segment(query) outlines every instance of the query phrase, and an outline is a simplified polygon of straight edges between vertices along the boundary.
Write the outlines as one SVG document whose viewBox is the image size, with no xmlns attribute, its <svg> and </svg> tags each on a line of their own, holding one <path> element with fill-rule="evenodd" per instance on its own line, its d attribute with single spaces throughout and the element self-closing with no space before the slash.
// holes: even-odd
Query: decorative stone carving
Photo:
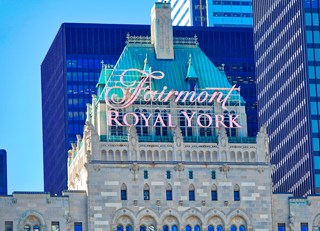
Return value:
<svg viewBox="0 0 320 231">
<path fill-rule="evenodd" d="M 294 214 L 291 213 L 289 216 L 289 226 L 291 231 L 295 230 L 294 229 L 294 224 L 295 218 Z"/>
<path fill-rule="evenodd" d="M 174 170 L 180 172 L 184 171 L 184 165 L 182 163 L 178 163 L 174 168 Z"/>
<path fill-rule="evenodd" d="M 258 153 L 265 153 L 265 161 L 266 163 L 270 163 L 269 145 L 269 141 L 267 133 L 266 127 L 264 124 L 260 129 L 260 130 L 257 135 L 257 143 Z"/>
<path fill-rule="evenodd" d="M 179 126 L 176 126 L 174 129 L 174 143 L 176 147 L 180 148 L 180 147 L 184 145 L 182 145 L 183 143 L 183 138 L 181 130 Z"/>
<path fill-rule="evenodd" d="M 132 172 L 133 176 L 133 180 L 136 180 L 137 173 L 139 170 L 139 165 L 137 163 L 133 163 L 130 167 L 130 171 Z"/>
<path fill-rule="evenodd" d="M 225 128 L 224 127 L 220 127 L 222 128 L 219 128 L 218 135 L 219 147 L 224 149 L 228 148 L 228 139 Z"/>
<path fill-rule="evenodd" d="M 264 172 L 264 168 L 262 166 L 258 166 L 257 169 L 258 173 L 260 173 L 260 174 Z"/>
<path fill-rule="evenodd" d="M 230 172 L 230 167 L 226 164 L 222 165 L 224 166 L 219 167 L 219 170 L 225 174 L 227 178 L 227 174 L 229 170 Z"/>
<path fill-rule="evenodd" d="M 70 214 L 71 213 L 68 213 L 64 215 L 64 217 L 66 221 L 67 224 L 70 224 L 72 222 L 72 218 Z"/>
<path fill-rule="evenodd" d="M 128 132 L 128 138 L 129 154 L 132 158 L 132 160 L 138 160 L 133 158 L 136 158 L 136 153 L 139 153 L 139 142 L 137 133 L 136 129 L 137 128 L 133 125 L 129 127 Z"/>
</svg>

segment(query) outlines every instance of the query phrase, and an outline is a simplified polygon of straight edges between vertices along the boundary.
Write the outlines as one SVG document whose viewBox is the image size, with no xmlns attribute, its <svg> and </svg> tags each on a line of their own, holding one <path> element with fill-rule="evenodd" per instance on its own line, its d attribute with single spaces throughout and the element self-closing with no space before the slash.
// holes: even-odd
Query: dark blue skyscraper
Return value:
<svg viewBox="0 0 320 231">
<path fill-rule="evenodd" d="M 0 195 L 6 195 L 7 193 L 7 163 L 6 150 L 0 149 Z"/>
<path fill-rule="evenodd" d="M 259 125 L 266 125 L 269 136 L 271 160 L 275 167 L 272 175 L 274 184 L 274 192 L 293 192 L 297 195 L 305 195 L 320 191 L 320 147 L 319 143 L 320 101 L 320 47 L 319 18 L 320 8 L 318 0 L 256 0 L 253 2 L 254 22 L 255 59 L 256 65 L 258 111 Z"/>
<path fill-rule="evenodd" d="M 91 102 L 91 95 L 95 93 L 98 79 L 101 69 L 101 61 L 106 64 L 114 65 L 125 46 L 127 34 L 141 36 L 150 35 L 150 26 L 144 25 L 119 25 L 97 24 L 68 24 L 62 25 L 51 46 L 41 66 L 43 125 L 44 177 L 44 190 L 53 193 L 59 193 L 67 187 L 67 151 L 70 147 L 70 143 L 76 142 L 76 134 L 81 134 L 85 118 L 86 104 Z M 190 27 L 174 27 L 174 37 L 198 37 L 199 46 L 212 61 L 217 66 L 225 69 L 226 74 L 232 84 L 236 84 L 241 87 L 241 94 L 247 103 L 246 108 L 249 136 L 254 136 L 257 131 L 255 88 L 252 29 L 248 28 L 212 28 Z"/>
</svg>

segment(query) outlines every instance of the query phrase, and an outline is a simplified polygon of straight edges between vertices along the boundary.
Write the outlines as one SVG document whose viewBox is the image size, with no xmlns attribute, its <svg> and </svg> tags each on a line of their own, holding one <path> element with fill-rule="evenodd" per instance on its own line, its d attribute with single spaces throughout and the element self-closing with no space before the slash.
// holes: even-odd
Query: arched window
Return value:
<svg viewBox="0 0 320 231">
<path fill-rule="evenodd" d="M 178 231 L 178 227 L 175 225 L 173 225 L 171 229 L 171 231 Z"/>
<path fill-rule="evenodd" d="M 144 200 L 150 200 L 150 190 L 148 184 L 146 184 L 144 185 L 143 194 Z"/>
<path fill-rule="evenodd" d="M 216 185 L 213 185 L 211 191 L 211 197 L 212 201 L 217 201 L 218 200 L 217 187 Z"/>
<path fill-rule="evenodd" d="M 125 184 L 123 183 L 121 187 L 121 200 L 127 200 L 127 188 Z"/>
<path fill-rule="evenodd" d="M 40 231 L 40 229 L 38 225 L 34 225 L 36 226 L 33 226 L 33 231 Z"/>
<path fill-rule="evenodd" d="M 165 224 L 162 228 L 162 231 L 169 231 L 169 227 L 166 225 Z"/>
<path fill-rule="evenodd" d="M 107 160 L 107 157 L 106 150 L 102 150 L 101 153 L 101 160 Z"/>
<path fill-rule="evenodd" d="M 116 230 L 119 231 L 123 231 L 123 226 L 122 225 L 118 225 Z"/>
<path fill-rule="evenodd" d="M 246 229 L 244 225 L 242 225 L 239 227 L 239 231 L 246 231 Z"/>
<path fill-rule="evenodd" d="M 131 225 L 127 225 L 126 227 L 126 231 L 132 231 L 132 226 Z"/>
<path fill-rule="evenodd" d="M 217 226 L 217 231 L 223 231 L 223 227 L 220 225 Z"/>
<path fill-rule="evenodd" d="M 195 199 L 195 189 L 193 185 L 191 184 L 189 187 L 189 201 L 194 201 Z"/>
<path fill-rule="evenodd" d="M 236 184 L 234 187 L 234 201 L 240 201 L 240 189 L 239 185 Z"/>
<path fill-rule="evenodd" d="M 167 200 L 171 201 L 172 199 L 172 188 L 170 184 L 168 184 L 166 190 L 166 200 Z"/>
<path fill-rule="evenodd" d="M 146 226 L 142 225 L 141 227 L 140 225 L 140 231 L 146 231 Z"/>
<path fill-rule="evenodd" d="M 214 227 L 211 225 L 209 226 L 208 227 L 208 231 L 214 231 Z"/>
<path fill-rule="evenodd" d="M 230 231 L 237 231 L 237 230 L 236 226 L 232 225 L 230 228 Z"/>
<path fill-rule="evenodd" d="M 185 227 L 185 231 L 191 231 L 191 227 L 192 226 L 188 225 Z"/>
<path fill-rule="evenodd" d="M 199 225 L 197 225 L 194 227 L 194 231 L 201 231 L 201 229 Z"/>
<path fill-rule="evenodd" d="M 30 231 L 31 229 L 29 225 L 25 225 L 24 227 L 24 231 Z"/>
</svg>

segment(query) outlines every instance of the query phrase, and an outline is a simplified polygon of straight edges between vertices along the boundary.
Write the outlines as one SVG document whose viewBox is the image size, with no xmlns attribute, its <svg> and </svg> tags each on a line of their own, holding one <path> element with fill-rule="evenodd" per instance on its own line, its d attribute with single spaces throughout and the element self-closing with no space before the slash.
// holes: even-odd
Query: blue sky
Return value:
<svg viewBox="0 0 320 231">
<path fill-rule="evenodd" d="M 43 191 L 43 172 L 41 94 L 40 65 L 61 24 L 65 22 L 95 23 L 142 24 L 150 24 L 150 10 L 156 0 L 139 0 L 135 1 L 129 0 L 92 0 L 56 0 L 52 1 L 46 0 L 0 0 L 0 149 L 6 149 L 8 162 L 8 193 L 10 194 L 14 191 Z"/>
</svg>

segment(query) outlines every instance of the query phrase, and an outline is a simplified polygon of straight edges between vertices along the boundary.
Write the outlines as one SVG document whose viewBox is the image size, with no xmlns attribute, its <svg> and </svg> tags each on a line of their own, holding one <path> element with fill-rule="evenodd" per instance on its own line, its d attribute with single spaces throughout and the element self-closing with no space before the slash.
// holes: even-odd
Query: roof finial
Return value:
<svg viewBox="0 0 320 231">
<path fill-rule="evenodd" d="M 148 54 L 146 52 L 146 58 L 145 56 L 144 64 L 147 64 L 148 62 Z"/>
<path fill-rule="evenodd" d="M 189 58 L 188 63 L 190 66 L 192 63 L 192 56 L 193 55 L 189 54 Z"/>
</svg>

